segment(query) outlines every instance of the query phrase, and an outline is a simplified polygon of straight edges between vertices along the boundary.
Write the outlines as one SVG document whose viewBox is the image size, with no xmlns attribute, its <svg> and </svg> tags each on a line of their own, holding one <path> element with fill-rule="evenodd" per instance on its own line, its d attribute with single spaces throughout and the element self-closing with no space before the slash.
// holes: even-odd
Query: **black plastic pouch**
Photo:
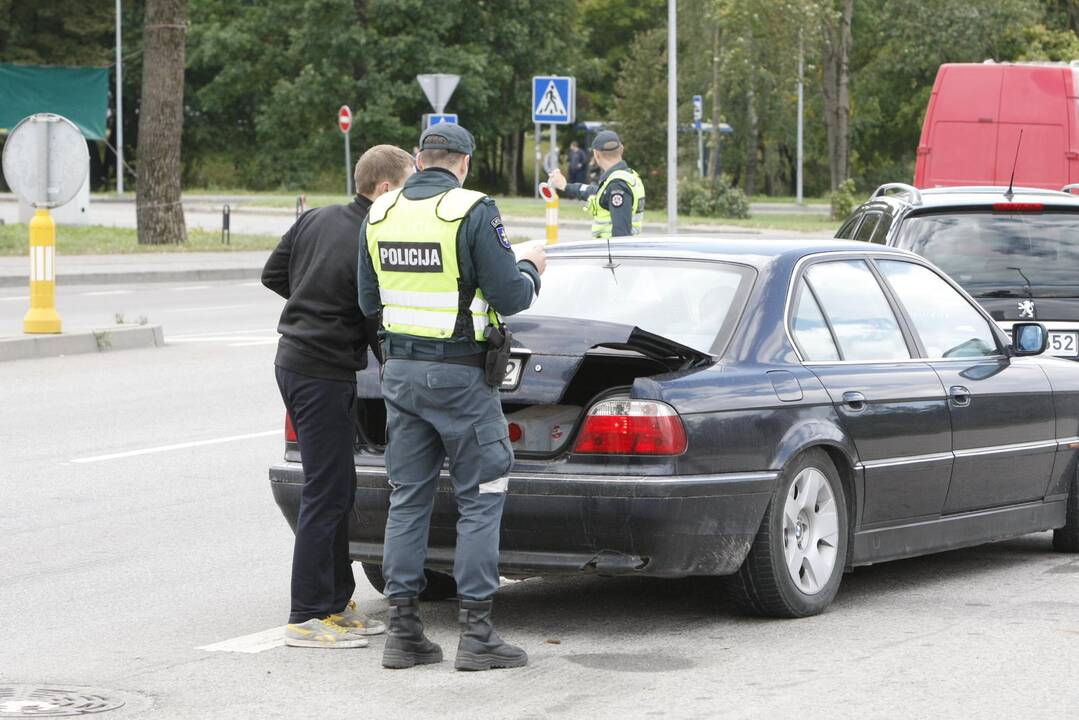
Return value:
<svg viewBox="0 0 1079 720">
<path fill-rule="evenodd" d="M 493 387 L 500 387 L 506 377 L 509 363 L 512 334 L 505 325 L 497 325 L 489 324 L 484 331 L 484 337 L 488 344 L 488 349 L 485 356 L 485 381 Z"/>
</svg>

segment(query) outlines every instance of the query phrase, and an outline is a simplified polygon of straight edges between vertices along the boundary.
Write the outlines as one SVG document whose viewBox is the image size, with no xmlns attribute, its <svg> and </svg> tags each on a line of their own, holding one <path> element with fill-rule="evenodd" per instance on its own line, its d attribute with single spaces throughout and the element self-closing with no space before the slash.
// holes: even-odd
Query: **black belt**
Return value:
<svg viewBox="0 0 1079 720">
<path fill-rule="evenodd" d="M 387 360 L 394 359 L 399 359 L 430 362 L 434 362 L 472 366 L 481 368 L 485 367 L 485 353 L 476 353 L 478 354 L 439 357 L 423 357 L 392 355 L 387 356 Z"/>
</svg>

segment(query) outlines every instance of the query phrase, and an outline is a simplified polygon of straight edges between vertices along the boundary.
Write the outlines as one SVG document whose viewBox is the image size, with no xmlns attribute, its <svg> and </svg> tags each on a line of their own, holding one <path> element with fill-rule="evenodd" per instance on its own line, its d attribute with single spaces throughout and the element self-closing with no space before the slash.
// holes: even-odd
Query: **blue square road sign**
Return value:
<svg viewBox="0 0 1079 720">
<path fill-rule="evenodd" d="M 535 76 L 533 80 L 532 117 L 534 123 L 553 124 L 570 124 L 574 121 L 575 107 L 575 79 L 571 77 L 555 76 Z"/>
<path fill-rule="evenodd" d="M 432 113 L 424 115 L 424 128 L 443 123 L 448 124 L 458 124 L 458 115 L 453 113 L 437 114 Z"/>
</svg>

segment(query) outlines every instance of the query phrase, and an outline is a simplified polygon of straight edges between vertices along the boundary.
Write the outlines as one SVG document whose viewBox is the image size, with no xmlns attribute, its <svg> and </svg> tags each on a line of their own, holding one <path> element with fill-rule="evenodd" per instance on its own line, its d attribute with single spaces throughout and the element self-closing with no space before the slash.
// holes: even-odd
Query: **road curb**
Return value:
<svg viewBox="0 0 1079 720">
<path fill-rule="evenodd" d="M 162 325 L 119 325 L 104 328 L 53 335 L 28 335 L 10 338 L 0 338 L 0 362 L 101 352 L 164 346 L 164 337 Z"/>
<path fill-rule="evenodd" d="M 128 272 L 96 272 L 59 274 L 55 277 L 57 285 L 84 285 L 130 283 L 208 281 L 260 279 L 262 271 L 262 265 L 256 267 L 238 268 L 216 268 L 181 270 L 136 270 Z M 0 288 L 25 286 L 28 282 L 27 275 L 0 275 Z"/>
</svg>

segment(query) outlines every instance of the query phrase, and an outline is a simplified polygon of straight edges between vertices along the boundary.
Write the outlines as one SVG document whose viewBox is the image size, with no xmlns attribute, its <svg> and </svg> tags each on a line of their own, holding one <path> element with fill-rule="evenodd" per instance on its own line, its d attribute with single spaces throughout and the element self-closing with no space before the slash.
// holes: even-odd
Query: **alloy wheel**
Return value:
<svg viewBox="0 0 1079 720">
<path fill-rule="evenodd" d="M 821 591 L 831 578 L 837 559 L 837 549 L 839 542 L 839 519 L 834 494 L 826 476 L 813 466 L 802 470 L 792 482 L 787 494 L 783 515 L 783 550 L 787 569 L 796 587 L 806 595 L 813 595 Z"/>
</svg>

